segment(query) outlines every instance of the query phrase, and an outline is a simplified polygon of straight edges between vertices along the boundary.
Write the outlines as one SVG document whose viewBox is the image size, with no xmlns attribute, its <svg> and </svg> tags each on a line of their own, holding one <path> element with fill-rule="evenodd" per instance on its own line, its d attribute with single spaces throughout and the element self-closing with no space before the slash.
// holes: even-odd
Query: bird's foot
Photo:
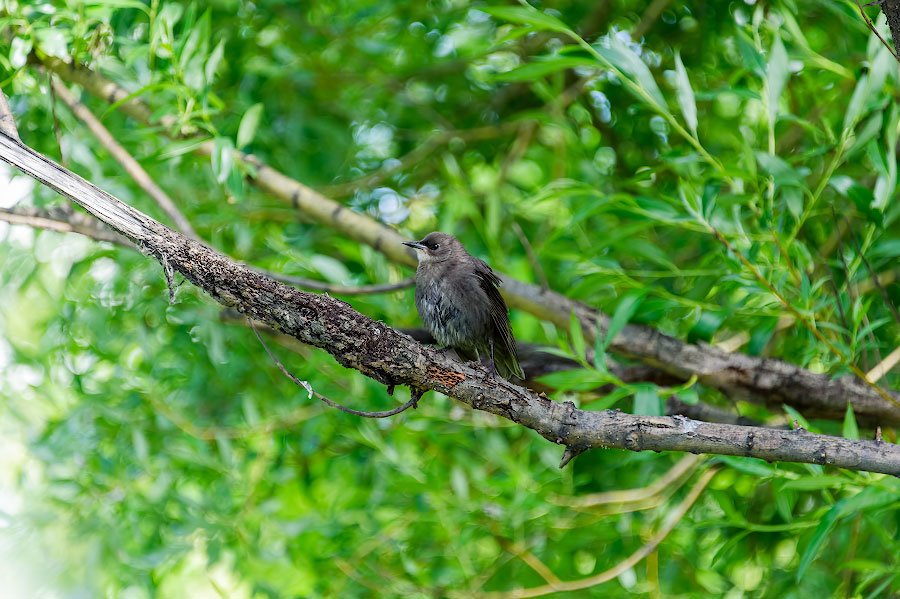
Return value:
<svg viewBox="0 0 900 599">
<path fill-rule="evenodd" d="M 411 386 L 410 388 L 411 398 L 413 402 L 412 406 L 413 410 L 418 408 L 418 402 L 427 390 L 422 388 Z"/>
<path fill-rule="evenodd" d="M 494 376 L 499 376 L 499 373 L 493 361 L 490 362 L 484 365 L 486 370 L 482 378 L 482 383 L 487 382 L 488 379 Z"/>
</svg>

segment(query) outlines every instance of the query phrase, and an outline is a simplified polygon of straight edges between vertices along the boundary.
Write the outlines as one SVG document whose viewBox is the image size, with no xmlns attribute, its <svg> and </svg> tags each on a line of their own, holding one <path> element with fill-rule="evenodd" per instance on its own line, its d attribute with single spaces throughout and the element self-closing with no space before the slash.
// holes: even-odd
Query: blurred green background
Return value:
<svg viewBox="0 0 900 599">
<path fill-rule="evenodd" d="M 892 270 L 897 256 L 898 64 L 867 27 L 853 2 L 547 1 L 531 11 L 520 5 L 461 1 L 191 2 L 152 0 L 21 2 L 0 0 L 0 76 L 24 142 L 157 219 L 165 216 L 62 103 L 54 99 L 41 60 L 53 56 L 89 65 L 222 150 L 212 159 L 192 153 L 194 142 L 172 141 L 172 128 L 137 124 L 98 97 L 80 97 L 173 198 L 205 242 L 237 259 L 271 270 L 345 285 L 398 281 L 412 273 L 332 228 L 308 221 L 290 206 L 248 184 L 246 166 L 220 158 L 235 146 L 315 189 L 414 238 L 436 229 L 452 233 L 496 269 L 691 341 L 719 342 L 746 333 L 740 352 L 776 357 L 833 375 L 872 368 L 899 344 Z M 602 583 L 549 597 L 891 597 L 900 591 L 900 486 L 895 478 L 802 465 L 610 450 L 591 451 L 559 471 L 560 449 L 528 430 L 429 393 L 418 408 L 389 420 L 370 421 L 320 407 L 280 375 L 243 323 L 223 318 L 221 307 L 186 283 L 170 306 L 160 265 L 135 251 L 81 237 L 0 224 L 0 596 L 19 598 L 471 597 L 588 578 L 619 564 L 669 525 L 675 526 L 658 547 Z M 274 349 L 293 372 L 327 396 L 360 410 L 396 406 L 382 385 L 341 367 L 326 353 L 281 341 Z M 588 367 L 546 377 L 556 400 L 572 400 L 582 407 L 658 413 L 671 389 L 624 384 L 607 397 L 584 391 L 610 379 Z M 860 436 L 851 410 L 844 422 L 810 421 L 776 405 L 766 410 L 695 384 L 681 394 L 778 426 L 798 417 L 811 431 Z M 345 298 L 356 310 L 396 327 L 419 326 L 410 289 L 388 294 Z M 513 310 L 516 337 L 574 357 L 584 356 L 579 335 Z M 0 173 L 0 205 L 57 208 L 67 202 L 7 169 Z M 711 466 L 721 469 L 693 503 L 679 505 Z M 648 487 L 643 499 L 615 493 L 584 502 L 587 494 Z M 745 263 L 715 238 L 714 229 L 747 259 Z M 885 283 L 885 297 L 872 283 L 872 271 Z M 881 381 L 896 389 L 896 374 Z"/>
</svg>

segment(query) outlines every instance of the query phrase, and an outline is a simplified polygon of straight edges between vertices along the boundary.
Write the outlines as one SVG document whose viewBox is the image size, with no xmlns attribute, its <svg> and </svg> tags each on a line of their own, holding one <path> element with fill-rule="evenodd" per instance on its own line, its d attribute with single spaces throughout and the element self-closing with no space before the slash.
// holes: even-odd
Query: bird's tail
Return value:
<svg viewBox="0 0 900 599">
<path fill-rule="evenodd" d="M 497 372 L 504 378 L 508 380 L 514 376 L 524 381 L 525 376 L 522 368 L 514 351 L 510 351 L 502 347 L 495 347 L 494 354 L 494 362 Z"/>
</svg>

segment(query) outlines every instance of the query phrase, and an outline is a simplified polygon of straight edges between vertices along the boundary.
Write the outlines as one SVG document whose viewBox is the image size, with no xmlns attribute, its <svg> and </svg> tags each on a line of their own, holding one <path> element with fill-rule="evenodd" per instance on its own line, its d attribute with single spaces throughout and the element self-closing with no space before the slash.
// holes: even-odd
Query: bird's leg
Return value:
<svg viewBox="0 0 900 599">
<path fill-rule="evenodd" d="M 412 406 L 414 410 L 418 408 L 418 402 L 427 390 L 427 389 L 417 387 L 413 386 L 410 386 L 411 400 L 412 398 L 413 402 Z"/>
<path fill-rule="evenodd" d="M 487 368 L 487 371 L 482 379 L 483 382 L 487 380 L 490 376 L 495 375 L 499 375 L 498 371 L 495 364 L 494 357 L 494 343 L 492 338 L 489 338 L 490 362 Z"/>
</svg>

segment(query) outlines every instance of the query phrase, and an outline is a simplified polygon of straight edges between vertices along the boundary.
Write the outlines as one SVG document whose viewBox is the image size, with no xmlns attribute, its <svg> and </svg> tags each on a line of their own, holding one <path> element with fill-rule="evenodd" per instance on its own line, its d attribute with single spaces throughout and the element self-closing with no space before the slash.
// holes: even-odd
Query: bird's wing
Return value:
<svg viewBox="0 0 900 599">
<path fill-rule="evenodd" d="M 516 346 L 509 319 L 507 306 L 499 291 L 500 279 L 484 261 L 477 259 L 476 273 L 480 286 L 489 299 L 489 305 L 490 319 L 494 330 L 495 354 L 498 358 L 496 362 L 510 373 L 524 379 L 524 374 L 518 362 Z"/>
</svg>

